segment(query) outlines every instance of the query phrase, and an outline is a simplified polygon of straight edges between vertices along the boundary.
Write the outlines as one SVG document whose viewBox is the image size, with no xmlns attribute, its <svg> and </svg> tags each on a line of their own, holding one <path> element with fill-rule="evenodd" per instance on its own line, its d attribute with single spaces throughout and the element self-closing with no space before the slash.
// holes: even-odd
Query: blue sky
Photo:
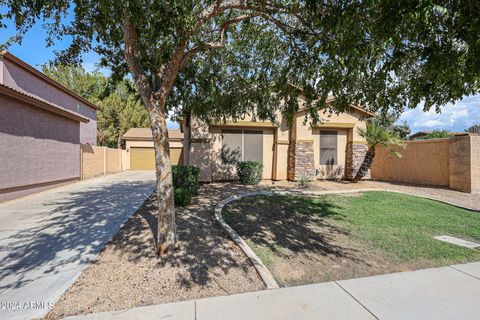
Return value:
<svg viewBox="0 0 480 320">
<path fill-rule="evenodd" d="M 422 112 L 423 105 L 420 105 L 416 108 L 404 112 L 398 122 L 407 121 L 413 132 L 425 130 L 443 129 L 453 131 L 461 131 L 475 124 L 480 124 L 480 95 L 474 96 L 466 97 L 457 103 L 444 106 L 439 114 L 432 110 L 428 112 Z M 49 61 L 54 57 L 54 51 L 64 49 L 70 44 L 68 39 L 58 42 L 54 46 L 46 48 L 45 43 L 45 33 L 40 24 L 36 24 L 26 35 L 21 45 L 16 44 L 7 49 L 12 53 L 36 68 Z M 92 52 L 83 56 L 84 61 L 83 66 L 87 71 L 92 71 L 97 69 L 95 65 L 98 61 L 98 56 Z M 7 24 L 9 28 L 0 30 L 0 43 L 4 43 L 15 31 L 12 24 Z M 174 123 L 169 122 L 169 127 L 174 128 L 178 126 Z M 99 70 L 107 74 L 108 70 Z"/>
</svg>

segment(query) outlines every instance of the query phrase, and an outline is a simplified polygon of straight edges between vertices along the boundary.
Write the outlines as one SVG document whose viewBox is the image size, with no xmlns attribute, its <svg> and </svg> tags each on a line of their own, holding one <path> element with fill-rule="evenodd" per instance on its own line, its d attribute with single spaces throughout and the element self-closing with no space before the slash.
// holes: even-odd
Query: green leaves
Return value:
<svg viewBox="0 0 480 320">
<path fill-rule="evenodd" d="M 401 155 L 399 151 L 405 147 L 405 142 L 401 139 L 394 133 L 387 130 L 379 125 L 367 122 L 366 128 L 358 128 L 358 134 L 366 140 L 368 144 L 371 149 L 375 149 L 379 145 L 384 147 L 397 157 L 400 157 Z"/>
<path fill-rule="evenodd" d="M 182 43 L 187 42 L 185 50 L 198 49 L 177 76 L 166 107 L 179 113 L 192 112 L 203 119 L 211 121 L 227 118 L 241 118 L 247 113 L 256 113 L 260 119 L 273 119 L 278 111 L 287 114 L 297 111 L 294 102 L 303 95 L 309 119 L 315 121 L 319 110 L 338 112 L 347 110 L 349 104 L 356 103 L 370 110 L 385 113 L 390 109 L 400 113 L 406 108 L 414 108 L 423 100 L 426 111 L 433 108 L 438 111 L 444 105 L 480 91 L 480 2 L 457 0 L 439 2 L 429 1 L 358 1 L 323 2 L 310 0 L 294 1 L 287 0 L 257 1 L 168 0 L 164 1 L 142 0 L 115 1 L 111 0 L 36 1 L 34 5 L 21 0 L 3 0 L 2 4 L 8 9 L 0 19 L 14 18 L 19 34 L 10 41 L 20 42 L 23 35 L 37 20 L 43 19 L 53 41 L 57 37 L 68 37 L 72 39 L 71 46 L 59 55 L 58 62 L 79 64 L 83 52 L 94 50 L 101 55 L 100 67 L 111 68 L 114 80 L 121 80 L 129 71 L 124 56 L 125 45 L 123 19 L 128 16 L 136 28 L 139 60 L 153 89 L 158 89 L 164 78 L 162 71 L 171 62 L 176 48 Z M 220 41 L 220 29 L 225 22 L 246 14 L 254 17 L 232 25 L 224 33 L 224 47 L 210 51 L 209 44 Z M 331 105 L 326 105 L 324 101 L 329 94 L 337 98 Z M 73 11 L 74 15 L 65 20 L 65 15 Z M 211 11 L 206 10 L 211 4 L 217 4 Z"/>
</svg>

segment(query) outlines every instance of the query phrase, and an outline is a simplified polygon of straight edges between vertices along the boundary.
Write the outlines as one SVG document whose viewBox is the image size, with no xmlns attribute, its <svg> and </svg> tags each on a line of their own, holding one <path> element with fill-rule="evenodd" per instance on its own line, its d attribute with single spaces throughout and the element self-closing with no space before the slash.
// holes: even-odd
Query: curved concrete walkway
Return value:
<svg viewBox="0 0 480 320">
<path fill-rule="evenodd" d="M 246 319 L 267 320 L 299 319 L 368 320 L 463 320 L 478 319 L 480 314 L 480 262 L 473 263 L 362 278 L 294 287 L 262 291 L 159 305 L 150 306 L 118 311 L 106 312 L 65 318 L 69 320 L 126 320 L 135 319 L 150 320 L 159 319 L 182 320 L 242 320 Z"/>
<path fill-rule="evenodd" d="M 146 198 L 155 190 L 155 176 L 153 172 L 143 171 L 131 171 L 83 181 L 9 202 L 0 204 L 0 302 L 9 304 L 0 307 L 0 319 L 28 319 L 45 315 L 52 306 L 76 279 L 88 263 L 93 260 L 106 243 L 114 236 L 121 226 L 141 205 Z"/>
</svg>

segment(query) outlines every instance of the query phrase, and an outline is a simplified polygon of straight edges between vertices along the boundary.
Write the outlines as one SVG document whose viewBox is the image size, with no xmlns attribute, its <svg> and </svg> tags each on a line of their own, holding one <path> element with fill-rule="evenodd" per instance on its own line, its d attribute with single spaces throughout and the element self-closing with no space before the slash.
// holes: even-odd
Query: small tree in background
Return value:
<svg viewBox="0 0 480 320">
<path fill-rule="evenodd" d="M 404 148 L 405 141 L 401 139 L 394 133 L 376 124 L 372 123 L 367 123 L 366 128 L 359 128 L 358 131 L 359 135 L 365 139 L 366 139 L 368 145 L 368 149 L 364 159 L 358 171 L 353 180 L 355 182 L 360 181 L 367 173 L 370 168 L 372 163 L 375 156 L 376 147 L 381 146 L 385 148 L 390 152 L 399 158 L 402 155 L 399 152 L 400 149 Z"/>
<path fill-rule="evenodd" d="M 418 140 L 428 140 L 433 139 L 450 138 L 454 136 L 450 131 L 446 130 L 433 130 L 433 131 L 423 136 L 418 138 Z"/>
</svg>

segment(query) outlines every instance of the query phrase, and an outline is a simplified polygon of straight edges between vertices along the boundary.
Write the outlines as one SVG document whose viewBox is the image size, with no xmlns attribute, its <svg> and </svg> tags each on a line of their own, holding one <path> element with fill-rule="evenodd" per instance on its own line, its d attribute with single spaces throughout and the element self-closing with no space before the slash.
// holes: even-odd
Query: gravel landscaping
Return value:
<svg viewBox="0 0 480 320">
<path fill-rule="evenodd" d="M 260 290 L 265 288 L 256 271 L 240 250 L 216 223 L 213 216 L 213 207 L 227 193 L 219 193 L 217 184 L 202 186 L 199 196 L 195 198 L 193 204 L 185 208 L 177 208 L 179 245 L 178 250 L 172 255 L 162 258 L 157 257 L 154 250 L 154 235 L 152 231 L 157 226 L 154 204 L 155 197 L 151 196 L 99 255 L 97 261 L 87 268 L 48 314 L 46 319 L 57 319 L 72 315 L 114 310 L 200 298 Z M 234 187 L 230 192 L 236 192 Z"/>
</svg>

